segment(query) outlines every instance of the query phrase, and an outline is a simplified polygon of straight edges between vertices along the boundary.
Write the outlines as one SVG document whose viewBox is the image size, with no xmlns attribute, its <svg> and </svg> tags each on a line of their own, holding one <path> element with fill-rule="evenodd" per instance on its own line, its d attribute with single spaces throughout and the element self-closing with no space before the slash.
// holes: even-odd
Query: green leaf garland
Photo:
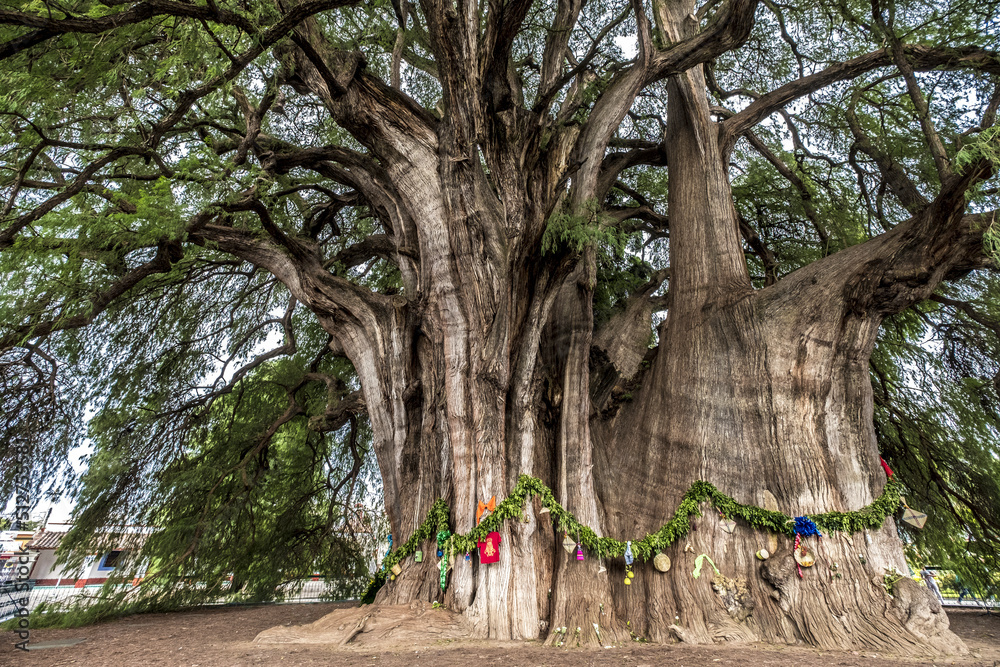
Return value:
<svg viewBox="0 0 1000 667">
<path fill-rule="evenodd" d="M 386 579 L 386 572 L 415 551 L 421 542 L 436 537 L 439 549 L 447 553 L 471 553 L 488 533 L 498 530 L 504 521 L 521 517 L 526 501 L 531 497 L 538 497 L 560 531 L 573 535 L 582 546 L 599 557 L 622 557 L 627 543 L 610 537 L 598 537 L 594 530 L 582 524 L 556 500 L 552 490 L 537 478 L 522 474 L 509 495 L 478 525 L 465 535 L 449 532 L 450 509 L 442 498 L 435 501 L 423 522 L 404 544 L 384 558 L 381 571 L 374 576 L 362 598 L 362 604 L 370 604 Z M 646 562 L 690 532 L 690 516 L 702 516 L 698 505 L 707 501 L 728 518 L 739 518 L 752 527 L 774 533 L 794 535 L 794 518 L 783 513 L 740 503 L 719 491 L 714 485 L 700 480 L 693 483 L 683 497 L 672 518 L 659 529 L 639 540 L 631 540 L 633 556 Z M 869 505 L 857 511 L 806 515 L 822 530 L 850 533 L 879 528 L 887 517 L 900 507 L 900 483 L 890 477 L 881 495 Z"/>
</svg>

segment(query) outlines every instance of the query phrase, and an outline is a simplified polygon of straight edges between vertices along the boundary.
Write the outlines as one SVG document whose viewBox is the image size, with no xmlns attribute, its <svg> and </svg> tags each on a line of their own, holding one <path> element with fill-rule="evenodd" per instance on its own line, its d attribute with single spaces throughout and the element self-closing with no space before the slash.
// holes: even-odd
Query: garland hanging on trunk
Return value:
<svg viewBox="0 0 1000 667">
<path fill-rule="evenodd" d="M 881 527 L 885 519 L 900 507 L 901 484 L 890 476 L 881 495 L 869 505 L 859 510 L 848 512 L 829 512 L 801 517 L 791 517 L 783 513 L 740 503 L 719 491 L 714 485 L 700 480 L 693 483 L 683 497 L 672 518 L 659 529 L 639 540 L 620 541 L 613 538 L 598 536 L 594 530 L 582 524 L 556 500 L 552 490 L 539 479 L 528 475 L 521 475 L 507 498 L 496 505 L 495 509 L 466 535 L 449 533 L 450 509 L 443 499 L 436 500 L 423 522 L 399 548 L 385 557 L 381 571 L 374 576 L 362 598 L 363 605 L 373 602 L 376 593 L 385 582 L 387 570 L 413 553 L 422 542 L 436 536 L 439 550 L 445 559 L 456 553 L 471 553 L 489 533 L 498 530 L 503 521 L 522 517 L 524 505 L 531 496 L 538 497 L 560 531 L 579 536 L 576 542 L 600 557 L 622 557 L 630 545 L 633 556 L 646 562 L 690 531 L 690 516 L 701 516 L 698 505 L 706 500 L 727 517 L 738 517 L 754 528 L 791 536 L 808 521 L 821 530 L 853 533 Z"/>
</svg>

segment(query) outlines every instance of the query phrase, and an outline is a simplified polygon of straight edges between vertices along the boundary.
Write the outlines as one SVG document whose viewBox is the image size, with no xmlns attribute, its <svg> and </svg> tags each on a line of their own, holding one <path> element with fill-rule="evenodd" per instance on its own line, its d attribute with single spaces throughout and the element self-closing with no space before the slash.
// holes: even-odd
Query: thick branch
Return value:
<svg viewBox="0 0 1000 667">
<path fill-rule="evenodd" d="M 837 82 L 854 78 L 868 71 L 893 64 L 891 49 L 882 49 L 877 51 L 840 63 L 782 86 L 762 96 L 743 110 L 721 124 L 720 135 L 724 154 L 729 152 L 738 136 L 790 102 Z M 971 69 L 992 73 L 1000 73 L 1000 55 L 976 47 L 944 48 L 909 45 L 904 48 L 904 53 L 916 72 L 935 68 L 952 69 Z"/>
</svg>

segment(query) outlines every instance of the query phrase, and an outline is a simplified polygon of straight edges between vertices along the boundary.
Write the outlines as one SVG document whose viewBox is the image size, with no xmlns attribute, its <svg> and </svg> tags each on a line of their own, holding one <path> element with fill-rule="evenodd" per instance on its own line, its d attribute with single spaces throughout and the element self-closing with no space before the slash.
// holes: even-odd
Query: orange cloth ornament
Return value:
<svg viewBox="0 0 1000 667">
<path fill-rule="evenodd" d="M 496 502 L 494 494 L 486 504 L 481 501 L 478 502 L 476 517 L 477 526 L 480 523 L 483 513 L 487 511 L 492 512 L 495 510 Z"/>
</svg>

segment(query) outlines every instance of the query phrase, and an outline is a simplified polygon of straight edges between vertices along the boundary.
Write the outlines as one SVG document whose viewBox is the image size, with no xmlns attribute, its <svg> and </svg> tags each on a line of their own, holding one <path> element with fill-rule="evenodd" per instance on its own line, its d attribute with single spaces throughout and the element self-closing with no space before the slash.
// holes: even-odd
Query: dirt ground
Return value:
<svg viewBox="0 0 1000 667">
<path fill-rule="evenodd" d="M 868 653 L 821 652 L 813 649 L 756 645 L 724 645 L 704 646 L 635 644 L 607 649 L 547 648 L 537 643 L 508 643 L 469 641 L 400 646 L 378 650 L 367 647 L 338 648 L 324 645 L 261 645 L 252 643 L 258 633 L 274 626 L 310 623 L 345 604 L 297 604 L 255 607 L 209 608 L 169 614 L 139 615 L 85 628 L 31 630 L 31 643 L 85 639 L 81 644 L 66 648 L 48 648 L 24 652 L 13 650 L 14 633 L 2 633 L 0 667 L 61 667 L 71 665 L 89 667 L 225 667 L 249 665 L 334 665 L 338 667 L 424 665 L 431 667 L 497 665 L 635 667 L 736 665 L 740 667 L 854 665 L 865 667 L 956 664 L 965 667 L 1000 667 L 1000 615 L 985 615 L 975 610 L 949 612 L 952 629 L 964 639 L 973 654 L 963 659 L 906 660 Z"/>
</svg>

